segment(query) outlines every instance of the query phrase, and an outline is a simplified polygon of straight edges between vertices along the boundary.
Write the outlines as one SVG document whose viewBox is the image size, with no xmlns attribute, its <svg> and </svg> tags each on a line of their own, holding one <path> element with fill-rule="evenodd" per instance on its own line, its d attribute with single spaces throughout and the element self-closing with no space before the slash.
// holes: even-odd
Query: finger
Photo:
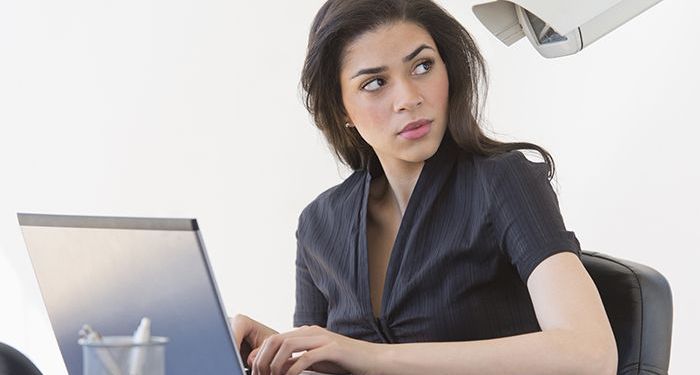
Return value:
<svg viewBox="0 0 700 375">
<path fill-rule="evenodd" d="M 283 369 L 288 360 L 292 358 L 292 353 L 311 350 L 320 347 L 329 341 L 327 337 L 316 335 L 318 336 L 311 336 L 293 337 L 284 339 L 279 347 L 270 364 L 271 375 L 278 375 L 283 373 Z"/>
<path fill-rule="evenodd" d="M 253 375 L 270 375 L 269 365 L 280 344 L 281 339 L 282 335 L 272 335 L 263 341 L 262 345 L 258 348 L 261 350 L 259 350 L 253 363 Z"/>
<path fill-rule="evenodd" d="M 257 349 L 252 350 L 247 359 L 246 360 L 247 365 L 248 363 L 248 367 L 252 368 L 253 364 L 254 361 L 258 354 L 259 350 L 259 348 L 255 348 Z"/>
<path fill-rule="evenodd" d="M 273 334 L 264 340 L 253 364 L 253 370 L 256 375 L 270 375 L 270 365 L 280 346 L 285 339 L 312 334 L 316 335 L 323 332 L 327 332 L 324 328 L 304 326 L 282 334 Z"/>
<path fill-rule="evenodd" d="M 286 375 L 289 369 L 295 363 L 297 359 L 295 358 L 291 358 L 287 360 L 286 360 L 281 373 Z"/>
<path fill-rule="evenodd" d="M 283 366 L 281 373 L 286 374 L 290 367 L 295 363 L 297 359 L 295 358 L 291 358 L 287 360 Z"/>
<path fill-rule="evenodd" d="M 305 352 L 301 356 L 297 357 L 295 363 L 287 370 L 286 375 L 299 375 L 303 371 L 309 368 L 316 363 L 326 360 L 330 360 L 328 354 L 329 346 L 322 346 L 322 347 L 312 350 Z"/>
<path fill-rule="evenodd" d="M 249 333 L 251 324 L 249 318 L 240 314 L 236 314 L 233 318 L 229 318 L 230 323 L 233 331 L 235 340 L 236 341 L 236 345 L 239 350 L 244 339 Z"/>
</svg>

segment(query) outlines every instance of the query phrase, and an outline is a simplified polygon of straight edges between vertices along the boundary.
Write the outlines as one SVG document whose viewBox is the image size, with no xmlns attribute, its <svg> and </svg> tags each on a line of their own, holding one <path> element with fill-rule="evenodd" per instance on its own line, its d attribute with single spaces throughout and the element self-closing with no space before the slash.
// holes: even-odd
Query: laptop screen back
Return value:
<svg viewBox="0 0 700 375">
<path fill-rule="evenodd" d="M 89 324 L 103 335 L 130 335 L 143 317 L 150 317 L 152 336 L 166 336 L 169 340 L 166 349 L 166 373 L 171 375 L 210 374 L 241 374 L 241 365 L 210 268 L 196 221 L 187 219 L 148 219 L 19 214 L 20 224 L 51 322 L 69 374 L 82 374 L 82 350 L 78 342 L 78 332 L 83 324 Z"/>
</svg>

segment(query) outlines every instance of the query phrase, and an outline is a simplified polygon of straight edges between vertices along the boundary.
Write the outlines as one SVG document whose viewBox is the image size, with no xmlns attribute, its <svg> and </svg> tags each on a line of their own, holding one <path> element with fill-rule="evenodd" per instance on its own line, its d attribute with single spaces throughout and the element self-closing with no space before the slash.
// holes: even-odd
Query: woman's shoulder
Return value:
<svg viewBox="0 0 700 375">
<path fill-rule="evenodd" d="M 323 191 L 304 208 L 299 217 L 299 228 L 310 225 L 317 226 L 324 223 L 330 223 L 337 222 L 340 217 L 346 218 L 351 217 L 348 213 L 356 210 L 362 197 L 363 186 L 366 178 L 366 170 L 356 170 L 342 182 Z"/>
<path fill-rule="evenodd" d="M 526 165 L 539 164 L 546 165 L 545 163 L 532 161 L 520 150 L 512 150 L 492 155 L 480 155 L 472 154 L 471 157 L 475 164 L 483 168 L 492 169 L 506 168 L 515 165 Z"/>
<path fill-rule="evenodd" d="M 549 168 L 545 162 L 537 161 L 536 157 L 526 156 L 522 151 L 514 150 L 492 155 L 481 155 L 466 153 L 462 154 L 458 163 L 458 173 L 464 176 L 460 179 L 480 187 L 480 191 L 489 197 L 500 192 L 505 192 L 535 183 L 540 184 L 549 184 L 548 172 Z"/>
<path fill-rule="evenodd" d="M 469 156 L 470 164 L 481 178 L 492 181 L 501 178 L 516 177 L 525 174 L 539 176 L 547 176 L 548 170 L 548 165 L 544 162 L 531 160 L 521 151 L 517 150 L 513 150 L 497 154 L 488 156 L 476 155 Z"/>
</svg>

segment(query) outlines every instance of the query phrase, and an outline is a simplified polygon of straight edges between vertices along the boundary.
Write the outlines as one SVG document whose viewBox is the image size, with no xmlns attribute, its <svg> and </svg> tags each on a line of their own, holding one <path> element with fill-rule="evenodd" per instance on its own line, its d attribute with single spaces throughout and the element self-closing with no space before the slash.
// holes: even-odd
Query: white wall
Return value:
<svg viewBox="0 0 700 375">
<path fill-rule="evenodd" d="M 47 374 L 65 374 L 16 221 L 17 211 L 142 216 L 198 217 L 228 312 L 244 312 L 282 330 L 292 327 L 294 232 L 299 211 L 320 192 L 341 181 L 348 172 L 336 163 L 302 107 L 297 86 L 309 25 L 322 1 L 285 2 L 180 1 L 31 0 L 0 0 L 0 299 L 0 340 L 22 349 Z M 695 231 L 700 211 L 700 170 L 694 142 L 700 134 L 697 108 L 700 58 L 694 25 L 700 8 L 696 1 L 667 0 L 576 56 L 555 60 L 543 60 L 524 40 L 506 49 L 473 18 L 468 1 L 445 0 L 441 2 L 473 32 L 490 66 L 489 126 L 504 139 L 533 141 L 550 150 L 557 161 L 560 202 L 567 226 L 576 232 L 583 247 L 651 265 L 667 276 L 675 294 L 675 322 L 671 372 L 686 373 L 693 367 L 693 344 L 700 331 L 694 317 L 700 316 L 694 285 L 698 285 Z"/>
</svg>

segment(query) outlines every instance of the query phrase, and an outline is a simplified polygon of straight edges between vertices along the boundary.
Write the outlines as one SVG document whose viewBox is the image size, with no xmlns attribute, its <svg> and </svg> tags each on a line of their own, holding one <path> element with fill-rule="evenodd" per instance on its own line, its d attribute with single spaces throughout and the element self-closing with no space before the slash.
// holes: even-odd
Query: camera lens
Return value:
<svg viewBox="0 0 700 375">
<path fill-rule="evenodd" d="M 559 42 L 568 40 L 567 37 L 561 35 L 554 30 L 551 26 L 547 24 L 537 16 L 526 10 L 525 12 L 539 44 L 547 44 Z"/>
</svg>

